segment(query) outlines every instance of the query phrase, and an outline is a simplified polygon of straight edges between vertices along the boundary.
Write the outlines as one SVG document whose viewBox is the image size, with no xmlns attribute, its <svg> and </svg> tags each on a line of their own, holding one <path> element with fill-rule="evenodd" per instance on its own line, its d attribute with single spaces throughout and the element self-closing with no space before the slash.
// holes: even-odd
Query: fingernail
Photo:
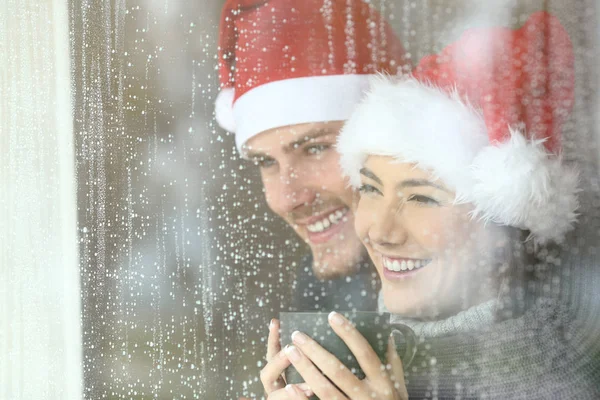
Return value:
<svg viewBox="0 0 600 400">
<path fill-rule="evenodd" d="M 342 325 L 344 322 L 344 318 L 338 313 L 334 311 L 332 311 L 329 315 L 329 320 L 332 322 L 337 325 Z"/>
<path fill-rule="evenodd" d="M 275 319 L 271 319 L 270 323 L 269 324 L 269 329 L 272 329 L 275 325 L 276 321 Z"/>
<path fill-rule="evenodd" d="M 310 397 L 314 394 L 309 386 L 305 383 L 300 383 L 302 384 L 297 384 L 297 388 L 298 388 L 302 391 L 303 391 L 306 396 L 306 397 Z"/>
<path fill-rule="evenodd" d="M 291 337 L 294 342 L 301 345 L 306 343 L 307 339 L 306 335 L 298 331 L 296 331 L 292 333 Z"/>
<path fill-rule="evenodd" d="M 289 358 L 293 361 L 299 361 L 300 359 L 300 354 L 298 350 L 295 346 L 290 346 L 286 347 L 285 351 Z"/>
<path fill-rule="evenodd" d="M 295 394 L 295 390 L 293 386 L 289 384 L 287 386 L 286 384 L 285 390 L 289 392 L 290 393 L 291 393 Z"/>
</svg>

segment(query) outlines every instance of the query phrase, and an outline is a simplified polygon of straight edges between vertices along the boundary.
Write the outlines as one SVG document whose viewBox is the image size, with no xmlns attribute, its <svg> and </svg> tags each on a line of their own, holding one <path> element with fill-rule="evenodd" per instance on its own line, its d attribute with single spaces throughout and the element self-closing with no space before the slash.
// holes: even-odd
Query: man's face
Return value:
<svg viewBox="0 0 600 400">
<path fill-rule="evenodd" d="M 364 250 L 354 231 L 354 219 L 351 209 L 353 194 L 342 175 L 339 165 L 339 156 L 334 147 L 343 121 L 301 124 L 268 130 L 250 139 L 245 145 L 243 150 L 246 157 L 259 166 L 267 202 L 270 208 L 292 226 L 299 236 L 310 246 L 314 261 L 313 268 L 316 275 L 323 280 L 356 273 L 356 266 Z"/>
</svg>

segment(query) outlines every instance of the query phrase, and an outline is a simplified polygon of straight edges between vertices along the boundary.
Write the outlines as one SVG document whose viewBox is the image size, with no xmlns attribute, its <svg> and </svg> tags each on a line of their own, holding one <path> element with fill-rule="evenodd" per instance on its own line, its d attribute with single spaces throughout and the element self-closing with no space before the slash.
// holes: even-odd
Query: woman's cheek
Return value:
<svg viewBox="0 0 600 400">
<path fill-rule="evenodd" d="M 368 213 L 368 207 L 364 198 L 360 198 L 360 195 L 355 203 L 354 218 L 354 223 L 355 231 L 360 240 L 364 243 L 364 241 L 367 236 L 369 222 Z"/>
<path fill-rule="evenodd" d="M 352 200 L 351 209 L 354 216 L 356 217 L 359 204 L 360 200 L 360 194 L 358 190 L 353 190 L 352 195 Z"/>
<path fill-rule="evenodd" d="M 449 243 L 452 238 L 453 234 L 448 213 L 439 211 L 441 210 L 420 208 L 411 210 L 412 216 L 410 226 L 410 230 L 414 238 L 422 247 L 431 251 L 438 251 L 442 249 Z"/>
</svg>

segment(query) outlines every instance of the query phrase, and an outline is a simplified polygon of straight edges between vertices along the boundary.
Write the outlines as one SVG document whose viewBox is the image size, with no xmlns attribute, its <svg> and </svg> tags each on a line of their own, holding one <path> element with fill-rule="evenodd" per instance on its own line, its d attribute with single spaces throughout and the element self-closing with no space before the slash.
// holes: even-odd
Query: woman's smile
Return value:
<svg viewBox="0 0 600 400">
<path fill-rule="evenodd" d="M 383 271 L 383 276 L 388 279 L 404 279 L 409 278 L 415 275 L 419 272 L 433 260 L 429 259 L 411 258 L 389 256 L 387 255 L 381 254 L 381 264 Z"/>
</svg>

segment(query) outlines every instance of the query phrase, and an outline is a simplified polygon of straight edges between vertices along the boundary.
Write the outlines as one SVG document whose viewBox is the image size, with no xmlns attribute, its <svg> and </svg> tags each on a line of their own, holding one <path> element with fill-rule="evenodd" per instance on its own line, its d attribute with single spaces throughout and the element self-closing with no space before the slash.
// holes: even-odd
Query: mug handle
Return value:
<svg viewBox="0 0 600 400">
<path fill-rule="evenodd" d="M 413 330 L 409 326 L 398 324 L 393 326 L 391 333 L 398 332 L 402 334 L 406 341 L 407 347 L 405 353 L 400 357 L 402 361 L 403 367 L 406 368 L 412 361 L 416 353 L 417 349 L 417 341 L 416 336 Z"/>
</svg>

